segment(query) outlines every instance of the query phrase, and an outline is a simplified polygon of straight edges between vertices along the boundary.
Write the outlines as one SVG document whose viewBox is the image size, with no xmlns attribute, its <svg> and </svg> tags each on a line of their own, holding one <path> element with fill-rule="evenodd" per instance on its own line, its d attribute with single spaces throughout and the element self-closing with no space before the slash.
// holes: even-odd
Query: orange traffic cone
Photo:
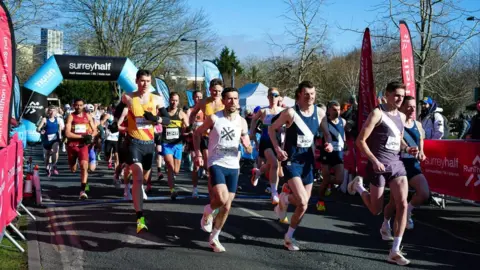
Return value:
<svg viewBox="0 0 480 270">
<path fill-rule="evenodd" d="M 33 175 L 33 185 L 35 186 L 36 196 L 36 201 L 37 205 L 41 205 L 42 201 L 42 197 L 41 190 L 39 173 L 38 169 L 38 165 L 35 165 Z"/>
<path fill-rule="evenodd" d="M 26 176 L 24 187 L 24 192 L 23 197 L 25 198 L 32 197 L 32 181 L 33 177 L 31 173 L 27 173 Z"/>
</svg>

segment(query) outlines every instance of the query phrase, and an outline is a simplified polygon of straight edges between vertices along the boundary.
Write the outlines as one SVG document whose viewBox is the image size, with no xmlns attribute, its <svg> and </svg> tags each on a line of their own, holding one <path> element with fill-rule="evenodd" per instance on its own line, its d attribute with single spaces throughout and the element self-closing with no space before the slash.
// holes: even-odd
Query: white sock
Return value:
<svg viewBox="0 0 480 270">
<path fill-rule="evenodd" d="M 295 229 L 289 226 L 287 233 L 287 235 L 289 238 L 293 238 L 293 235 L 295 231 Z"/>
<path fill-rule="evenodd" d="M 272 183 L 270 184 L 271 190 L 272 195 L 278 195 L 278 190 L 277 192 L 276 184 L 272 184 Z"/>
<path fill-rule="evenodd" d="M 411 202 L 408 203 L 407 211 L 408 215 L 410 215 L 412 211 L 415 207 L 411 204 Z"/>
<path fill-rule="evenodd" d="M 356 190 L 360 195 L 364 193 L 362 192 L 366 192 L 366 189 L 362 186 L 364 185 L 355 185 L 355 188 Z"/>
<path fill-rule="evenodd" d="M 389 229 L 391 228 L 390 223 L 390 219 L 385 219 L 385 217 L 382 225 L 383 228 L 387 228 Z"/>
<path fill-rule="evenodd" d="M 400 246 L 402 238 L 403 237 L 394 237 L 394 239 L 392 247 L 392 251 L 395 252 L 399 252 L 400 250 Z"/>
<path fill-rule="evenodd" d="M 220 229 L 213 228 L 212 232 L 210 236 L 210 241 L 214 240 L 215 239 L 219 240 L 218 239 L 219 235 L 221 231 Z"/>
<path fill-rule="evenodd" d="M 210 214 L 214 211 L 213 210 L 210 205 L 211 204 L 207 204 L 204 208 L 204 213 Z"/>
</svg>

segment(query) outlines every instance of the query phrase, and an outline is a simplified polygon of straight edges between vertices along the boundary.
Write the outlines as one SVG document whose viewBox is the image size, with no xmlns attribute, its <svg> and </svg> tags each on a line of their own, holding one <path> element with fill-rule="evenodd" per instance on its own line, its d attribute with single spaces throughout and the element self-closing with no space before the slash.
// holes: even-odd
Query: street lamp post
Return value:
<svg viewBox="0 0 480 270">
<path fill-rule="evenodd" d="M 479 45 L 479 53 L 478 70 L 478 87 L 480 87 L 480 43 Z M 466 19 L 468 21 L 480 21 L 480 18 L 478 18 L 474 16 L 471 16 Z"/>
<path fill-rule="evenodd" d="M 198 43 L 196 39 L 194 40 L 183 38 L 182 37 L 181 41 L 186 42 L 194 42 L 195 44 L 195 77 L 194 86 L 195 92 L 197 89 L 197 65 L 198 47 Z"/>
</svg>

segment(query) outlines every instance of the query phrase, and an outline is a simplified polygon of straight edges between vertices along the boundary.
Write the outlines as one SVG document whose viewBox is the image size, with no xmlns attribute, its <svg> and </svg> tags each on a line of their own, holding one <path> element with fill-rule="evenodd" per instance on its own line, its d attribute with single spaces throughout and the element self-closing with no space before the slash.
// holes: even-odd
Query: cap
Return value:
<svg viewBox="0 0 480 270">
<path fill-rule="evenodd" d="M 89 112 L 93 112 L 94 110 L 94 106 L 91 104 L 86 104 L 85 106 L 85 110 Z"/>
<path fill-rule="evenodd" d="M 424 97 L 422 101 L 421 101 L 422 103 L 432 105 L 433 101 L 430 97 Z"/>
<path fill-rule="evenodd" d="M 69 104 L 65 104 L 64 108 L 66 109 L 70 109 L 70 105 Z"/>
</svg>

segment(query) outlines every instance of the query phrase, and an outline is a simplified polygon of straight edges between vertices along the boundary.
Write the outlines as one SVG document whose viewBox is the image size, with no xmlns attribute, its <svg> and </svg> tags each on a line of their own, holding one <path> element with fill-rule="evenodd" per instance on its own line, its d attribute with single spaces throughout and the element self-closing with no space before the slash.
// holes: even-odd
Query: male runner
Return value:
<svg viewBox="0 0 480 270">
<path fill-rule="evenodd" d="M 250 127 L 250 138 L 255 141 L 255 145 L 259 145 L 259 152 L 259 157 L 266 160 L 266 166 L 262 166 L 259 168 L 252 168 L 252 185 L 256 186 L 262 171 L 260 170 L 269 171 L 269 179 L 271 190 L 272 204 L 276 205 L 279 201 L 278 194 L 279 168 L 280 168 L 278 159 L 275 155 L 272 144 L 269 137 L 268 128 L 272 123 L 272 119 L 278 114 L 284 110 L 283 108 L 277 106 L 280 95 L 278 89 L 274 87 L 268 89 L 269 106 L 267 108 L 261 109 L 253 116 Z M 259 144 L 256 139 L 256 130 L 258 121 L 262 121 L 262 132 Z"/>
<path fill-rule="evenodd" d="M 205 231 L 210 233 L 209 244 L 214 252 L 225 252 L 225 249 L 219 241 L 218 237 L 228 216 L 237 188 L 240 167 L 239 163 L 238 154 L 239 142 L 245 147 L 246 152 L 251 153 L 252 149 L 248 135 L 248 127 L 245 119 L 238 114 L 238 110 L 239 94 L 237 88 L 225 88 L 221 94 L 225 109 L 207 117 L 206 118 L 204 124 L 197 129 L 194 134 L 195 161 L 199 166 L 203 165 L 203 160 L 200 148 L 201 136 L 206 131 L 210 129 L 208 148 L 210 154 L 207 165 L 210 172 L 209 184 L 211 188 L 210 204 L 205 206 L 203 216 L 201 220 L 201 228 Z M 216 211 L 218 214 L 214 217 Z M 212 231 L 213 222 L 214 226 Z"/>
<path fill-rule="evenodd" d="M 57 110 L 55 106 L 48 106 L 47 117 L 43 117 L 37 127 L 37 132 L 40 132 L 42 135 L 42 144 L 44 149 L 45 167 L 48 177 L 50 177 L 53 170 L 53 174 L 58 175 L 57 165 L 60 140 L 60 134 L 64 129 L 64 125 L 57 116 Z"/>
<path fill-rule="evenodd" d="M 203 124 L 205 116 L 202 110 L 199 110 L 194 117 L 194 121 L 191 125 L 191 132 L 189 136 L 189 143 L 187 146 L 191 152 L 191 157 L 193 161 L 195 154 L 193 144 L 193 133 L 197 128 Z M 192 198 L 198 198 L 198 187 L 197 189 L 199 175 L 200 167 L 193 162 L 192 179 L 193 190 L 192 191 Z M 203 95 L 201 91 L 196 90 L 193 94 L 194 106 L 201 102 Z M 193 108 L 190 108 L 187 113 L 188 119 L 191 119 Z"/>
<path fill-rule="evenodd" d="M 170 189 L 171 199 L 175 200 L 178 194 L 175 190 L 175 179 L 180 170 L 180 168 L 183 150 L 183 139 L 185 129 L 189 126 L 187 116 L 179 106 L 179 95 L 175 92 L 171 92 L 169 101 L 170 105 L 167 110 L 170 116 L 170 124 L 167 125 L 163 131 L 162 136 L 162 151 L 164 159 L 166 163 L 167 169 L 168 184 Z"/>
<path fill-rule="evenodd" d="M 136 82 L 138 89 L 136 92 L 122 96 L 122 103 L 127 105 L 128 110 L 127 140 L 129 155 L 127 162 L 132 172 L 133 182 L 133 201 L 137 219 L 137 233 L 143 230 L 148 230 L 143 214 L 142 183 L 144 179 L 148 179 L 153 159 L 154 145 L 154 134 L 153 125 L 158 124 L 168 124 L 168 118 L 159 117 L 155 115 L 159 109 L 164 107 L 161 97 L 154 95 L 149 92 L 151 85 L 151 73 L 146 70 L 139 70 L 136 75 Z"/>
<path fill-rule="evenodd" d="M 85 191 L 87 186 L 89 158 L 89 145 L 91 145 L 93 141 L 93 137 L 97 135 L 97 130 L 93 119 L 84 110 L 84 102 L 81 98 L 74 101 L 74 107 L 75 111 L 68 116 L 66 126 L 66 136 L 68 139 L 67 149 L 69 166 L 72 172 L 76 172 L 77 168 L 77 158 L 80 164 L 81 174 L 81 185 L 80 200 L 89 199 Z"/>
<path fill-rule="evenodd" d="M 285 188 L 280 195 L 279 203 L 275 208 L 275 212 L 282 223 L 286 221 L 286 213 L 289 203 L 295 204 L 296 209 L 292 217 L 290 226 L 284 237 L 284 246 L 291 251 L 299 251 L 299 247 L 292 235 L 300 223 L 307 209 L 312 190 L 313 178 L 314 160 L 313 145 L 314 135 L 320 127 L 320 124 L 325 115 L 325 111 L 314 105 L 316 92 L 313 83 L 309 81 L 303 81 L 298 86 L 295 93 L 296 103 L 295 107 L 283 111 L 278 118 L 269 128 L 269 135 L 278 158 L 282 163 L 283 171 L 284 175 L 292 194 L 288 195 Z M 283 125 L 286 125 L 286 133 L 284 151 L 281 147 L 277 138 L 277 133 Z M 328 145 L 325 150 L 332 151 L 332 145 Z"/>
<path fill-rule="evenodd" d="M 324 201 L 325 193 L 329 185 L 334 184 L 340 185 L 344 179 L 344 173 L 343 154 L 346 144 L 345 129 L 346 120 L 340 117 L 340 104 L 336 101 L 332 101 L 327 104 L 327 116 L 321 121 L 322 129 L 328 131 L 327 133 L 323 134 L 324 142 L 331 145 L 333 149 L 332 153 L 321 149 L 321 167 L 323 180 L 319 187 L 319 199 L 317 203 L 317 211 L 326 211 L 326 209 Z M 331 167 L 334 169 L 335 179 L 331 179 L 330 172 Z"/>
<path fill-rule="evenodd" d="M 163 161 L 162 156 L 162 140 L 163 126 L 160 124 L 158 124 L 154 126 L 154 138 L 156 158 L 155 159 L 157 167 L 157 177 L 158 181 L 162 180 L 163 179 L 162 166 Z"/>
<path fill-rule="evenodd" d="M 406 265 L 410 263 L 402 254 L 400 250 L 400 246 L 406 224 L 407 214 L 407 205 L 408 185 L 405 168 L 400 158 L 400 151 L 403 150 L 415 156 L 418 152 L 418 147 L 409 147 L 402 142 L 404 129 L 405 115 L 398 111 L 402 104 L 405 94 L 405 85 L 399 82 L 390 82 L 386 87 L 385 104 L 381 104 L 370 113 L 355 143 L 359 148 L 368 158 L 367 171 L 367 176 L 370 180 L 370 193 L 363 186 L 363 180 L 360 176 L 355 177 L 353 181 L 348 184 L 348 191 L 351 195 L 357 192 L 361 195 L 363 201 L 372 214 L 377 215 L 381 213 L 383 205 L 383 196 L 385 185 L 389 184 L 391 195 L 395 204 L 394 241 L 388 257 L 386 261 L 402 265 Z M 381 230 L 382 238 L 384 238 L 383 232 Z"/>
<path fill-rule="evenodd" d="M 407 207 L 407 229 L 414 229 L 414 224 L 411 215 L 414 208 L 419 206 L 429 199 L 430 193 L 428 183 L 421 170 L 420 161 L 424 161 L 426 157 L 423 151 L 423 143 L 425 131 L 423 129 L 421 122 L 414 120 L 416 113 L 416 105 L 415 98 L 411 96 L 405 96 L 401 109 L 401 110 L 406 116 L 405 131 L 403 135 L 403 138 L 406 144 L 411 147 L 418 147 L 419 152 L 417 156 L 414 156 L 407 153 L 402 153 L 401 158 L 406 170 L 409 185 L 415 189 L 415 193 L 412 198 Z M 385 218 L 382 227 L 382 236 L 386 236 L 383 238 L 392 239 L 391 235 L 390 220 L 395 211 L 395 203 L 394 198 L 391 197 L 389 202 L 385 208 L 384 214 Z"/>
<path fill-rule="evenodd" d="M 193 123 L 198 112 L 200 111 L 204 112 L 205 117 L 209 116 L 215 113 L 224 109 L 224 105 L 222 102 L 222 98 L 221 94 L 223 90 L 223 80 L 215 78 L 211 80 L 209 89 L 212 97 L 208 97 L 195 105 L 192 109 L 189 119 L 189 123 Z M 208 165 L 208 144 L 209 136 L 208 130 L 206 130 L 202 137 L 200 148 L 203 155 L 204 160 L 203 164 Z"/>
</svg>

